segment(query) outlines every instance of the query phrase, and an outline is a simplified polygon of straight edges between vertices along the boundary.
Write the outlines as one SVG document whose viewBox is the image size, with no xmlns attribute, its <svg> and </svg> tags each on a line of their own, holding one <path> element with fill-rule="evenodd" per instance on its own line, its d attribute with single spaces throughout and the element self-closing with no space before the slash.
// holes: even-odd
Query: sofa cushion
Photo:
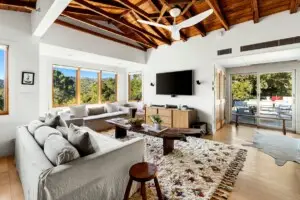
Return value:
<svg viewBox="0 0 300 200">
<path fill-rule="evenodd" d="M 55 128 L 60 132 L 62 133 L 63 137 L 67 139 L 68 137 L 68 127 L 58 126 Z"/>
<path fill-rule="evenodd" d="M 117 112 L 118 110 L 118 104 L 114 103 L 107 103 L 106 106 L 107 113 Z"/>
<path fill-rule="evenodd" d="M 47 157 L 51 162 L 55 166 L 70 162 L 71 161 L 79 158 L 80 157 L 79 153 L 76 148 L 71 145 L 67 140 L 60 135 L 51 135 L 46 139 L 44 147 L 44 152 Z"/>
<path fill-rule="evenodd" d="M 84 121 L 92 120 L 103 119 L 105 119 L 112 118 L 120 116 L 124 116 L 128 114 L 127 113 L 122 111 L 118 111 L 116 112 L 110 113 L 106 113 L 99 115 L 90 116 L 82 118 L 84 119 Z"/>
<path fill-rule="evenodd" d="M 37 129 L 36 129 L 34 133 L 34 137 L 38 144 L 42 147 L 44 146 L 46 140 L 49 136 L 53 134 L 54 135 L 61 135 L 62 137 L 62 133 L 61 133 L 57 130 L 51 127 L 47 126 L 42 126 Z"/>
<path fill-rule="evenodd" d="M 28 131 L 33 135 L 36 129 L 37 129 L 42 126 L 43 126 L 47 125 L 39 120 L 34 120 L 28 124 Z"/>
<path fill-rule="evenodd" d="M 79 105 L 77 106 L 71 106 L 70 109 L 71 115 L 72 115 L 76 118 L 80 118 L 88 116 L 88 111 L 86 107 L 86 105 Z"/>
<path fill-rule="evenodd" d="M 68 139 L 71 144 L 78 150 L 81 156 L 85 156 L 96 152 L 92 143 L 92 139 L 90 137 L 89 133 L 83 129 L 79 128 L 81 127 L 76 126 L 73 124 L 71 124 L 69 128 L 68 135 Z"/>
<path fill-rule="evenodd" d="M 100 106 L 98 107 L 94 107 L 88 108 L 88 115 L 90 116 L 99 115 L 105 113 L 105 109 L 104 106 Z"/>
<path fill-rule="evenodd" d="M 51 113 L 47 113 L 45 116 L 45 123 L 46 125 L 51 127 L 56 128 L 56 126 L 60 124 L 60 117 L 59 115 L 55 115 Z"/>
</svg>

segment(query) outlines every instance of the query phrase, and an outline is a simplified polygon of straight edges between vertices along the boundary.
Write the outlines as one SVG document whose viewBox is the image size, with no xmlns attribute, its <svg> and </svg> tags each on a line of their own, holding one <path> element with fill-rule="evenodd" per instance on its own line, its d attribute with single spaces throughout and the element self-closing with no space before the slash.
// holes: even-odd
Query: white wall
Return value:
<svg viewBox="0 0 300 200">
<path fill-rule="evenodd" d="M 217 59 L 227 59 L 225 58 L 277 50 L 300 47 L 300 44 L 284 46 L 273 48 L 259 50 L 243 53 L 239 52 L 240 46 L 255 43 L 291 37 L 300 35 L 300 26 L 297 26 L 300 20 L 300 13 L 292 14 L 290 15 L 288 11 L 264 18 L 256 25 L 251 21 L 238 25 L 232 26 L 230 30 L 225 32 L 222 37 L 218 36 L 220 31 L 211 32 L 204 38 L 198 36 L 190 39 L 186 42 L 177 42 L 169 46 L 161 46 L 156 50 L 151 49 L 147 53 L 147 66 L 144 71 L 145 103 L 160 104 L 185 104 L 199 110 L 199 117 L 201 121 L 205 121 L 214 124 L 213 111 L 214 113 L 214 93 L 212 89 L 214 73 L 214 65 Z M 159 72 L 163 72 L 180 70 L 191 69 L 195 70 L 195 80 L 199 80 L 203 83 L 200 85 L 195 85 L 195 96 L 179 96 L 175 98 L 163 95 L 155 95 L 155 87 L 150 87 L 150 82 L 155 82 L 155 74 Z M 226 56 L 221 56 L 217 57 L 217 50 L 233 47 L 233 54 Z"/>
<path fill-rule="evenodd" d="M 63 59 L 45 56 L 40 56 L 40 82 L 39 80 L 40 87 L 40 115 L 45 115 L 43 114 L 52 108 L 52 68 L 53 64 L 68 66 L 73 67 L 79 67 L 85 69 L 92 69 L 99 70 L 110 71 L 118 73 L 118 101 L 125 102 L 127 97 L 126 83 L 127 81 L 126 77 L 127 73 L 126 74 L 126 69 L 122 68 L 107 66 L 102 66 L 104 65 L 82 62 L 75 61 L 73 60 Z"/>
<path fill-rule="evenodd" d="M 39 88 L 38 84 L 39 78 L 38 76 L 39 72 L 38 66 L 39 58 L 38 56 L 39 52 L 39 46 L 37 41 L 31 37 L 30 15 L 21 13 L 5 11 L 0 11 L 0 44 L 9 45 L 9 56 L 8 60 L 9 66 L 9 115 L 0 116 L 0 156 L 11 154 L 13 151 L 13 140 L 15 137 L 16 127 L 38 117 L 39 93 Z M 36 73 L 35 86 L 29 86 L 21 85 L 21 75 L 22 71 L 27 71 Z"/>
</svg>

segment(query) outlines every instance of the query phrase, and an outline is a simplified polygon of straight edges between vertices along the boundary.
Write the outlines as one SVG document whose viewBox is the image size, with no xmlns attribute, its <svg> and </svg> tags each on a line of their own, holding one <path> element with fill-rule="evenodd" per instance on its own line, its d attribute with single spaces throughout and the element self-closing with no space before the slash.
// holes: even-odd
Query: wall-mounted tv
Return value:
<svg viewBox="0 0 300 200">
<path fill-rule="evenodd" d="M 180 71 L 164 73 L 160 73 L 156 74 L 156 94 L 167 95 L 193 95 L 193 71 L 191 70 L 188 70 L 184 71 Z"/>
</svg>

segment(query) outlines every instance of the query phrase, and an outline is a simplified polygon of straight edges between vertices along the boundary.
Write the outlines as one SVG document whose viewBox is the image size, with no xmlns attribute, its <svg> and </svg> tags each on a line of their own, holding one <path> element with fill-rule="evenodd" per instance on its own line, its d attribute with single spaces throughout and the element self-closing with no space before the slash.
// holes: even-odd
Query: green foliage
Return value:
<svg viewBox="0 0 300 200">
<path fill-rule="evenodd" d="M 80 82 L 81 90 L 80 95 L 81 103 L 86 104 L 97 104 L 98 102 L 98 81 L 96 77 L 96 79 L 88 78 L 81 78 Z"/>
<path fill-rule="evenodd" d="M 161 124 L 163 122 L 159 115 L 154 115 L 150 116 L 150 118 L 151 119 L 153 123 Z"/>
<path fill-rule="evenodd" d="M 268 97 L 277 96 L 292 96 L 292 74 L 287 72 L 277 73 L 262 74 L 260 77 L 261 97 L 270 96 Z M 232 94 L 233 100 L 239 100 L 243 101 L 249 99 L 257 99 L 257 75 L 237 75 L 232 75 Z"/>
<path fill-rule="evenodd" d="M 132 74 L 134 75 L 130 75 L 130 87 L 129 100 L 133 100 L 140 101 L 142 98 L 142 78 L 141 74 Z"/>
<path fill-rule="evenodd" d="M 116 79 L 112 78 L 108 78 L 106 79 L 102 79 L 102 90 L 101 101 L 104 102 L 115 102 L 116 100 Z"/>
<path fill-rule="evenodd" d="M 76 104 L 76 88 L 75 77 L 68 77 L 66 76 L 61 72 L 57 70 L 53 70 L 53 93 L 54 97 L 53 100 L 53 104 L 55 107 L 58 106 L 62 106 Z"/>
<path fill-rule="evenodd" d="M 0 111 L 3 111 L 4 109 L 4 88 L 0 88 Z"/>
</svg>

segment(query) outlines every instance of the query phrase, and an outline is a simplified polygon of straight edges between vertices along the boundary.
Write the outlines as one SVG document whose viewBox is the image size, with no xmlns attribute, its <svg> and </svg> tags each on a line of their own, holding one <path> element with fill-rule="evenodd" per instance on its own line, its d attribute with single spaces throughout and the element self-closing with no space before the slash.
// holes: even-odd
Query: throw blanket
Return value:
<svg viewBox="0 0 300 200">
<path fill-rule="evenodd" d="M 287 161 L 293 161 L 299 163 L 300 163 L 300 139 L 292 138 L 287 136 L 279 135 L 265 134 L 257 132 L 256 132 L 253 138 L 253 144 L 244 146 L 251 146 L 257 148 L 261 151 L 269 155 L 275 159 L 275 163 L 279 166 L 283 166 Z"/>
</svg>

